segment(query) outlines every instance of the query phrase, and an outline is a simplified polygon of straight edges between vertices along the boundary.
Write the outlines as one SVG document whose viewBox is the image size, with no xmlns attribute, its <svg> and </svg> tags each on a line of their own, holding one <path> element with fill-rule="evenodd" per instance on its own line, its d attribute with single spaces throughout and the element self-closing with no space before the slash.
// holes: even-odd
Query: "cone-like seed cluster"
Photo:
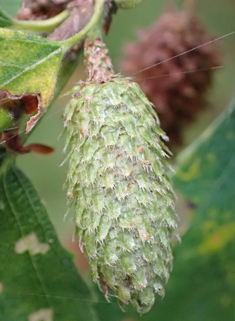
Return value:
<svg viewBox="0 0 235 321">
<path fill-rule="evenodd" d="M 126 58 L 122 63 L 122 68 L 127 75 L 138 73 L 135 76 L 136 80 L 147 97 L 154 105 L 157 112 L 163 129 L 167 134 L 170 139 L 170 145 L 181 143 L 182 130 L 186 125 L 194 120 L 196 115 L 201 111 L 206 108 L 207 104 L 206 94 L 211 85 L 214 72 L 216 67 L 220 65 L 220 61 L 219 56 L 213 44 L 202 45 L 212 40 L 212 38 L 194 15 L 186 11 L 178 11 L 174 9 L 164 13 L 156 23 L 148 29 L 139 32 L 139 38 L 137 43 L 127 45 L 125 49 Z"/>
<path fill-rule="evenodd" d="M 174 217 L 174 208 L 172 187 L 165 172 L 167 165 L 166 160 L 167 154 L 162 139 L 167 138 L 159 126 L 158 118 L 151 104 L 142 92 L 137 84 L 125 79 L 112 75 L 112 67 L 105 48 L 99 38 L 93 45 L 87 46 L 86 55 L 86 60 L 89 71 L 89 82 L 80 85 L 73 89 L 73 96 L 66 108 L 64 116 L 68 134 L 66 146 L 70 144 L 70 166 L 67 178 L 68 192 L 67 196 L 76 206 L 76 225 L 79 233 L 80 245 L 84 246 L 87 257 L 89 261 L 94 279 L 104 291 L 107 297 L 107 288 L 117 296 L 120 301 L 135 307 L 139 313 L 146 313 L 154 303 L 155 293 L 164 296 L 164 285 L 168 280 L 173 258 L 170 243 L 172 234 L 177 227 Z"/>
</svg>

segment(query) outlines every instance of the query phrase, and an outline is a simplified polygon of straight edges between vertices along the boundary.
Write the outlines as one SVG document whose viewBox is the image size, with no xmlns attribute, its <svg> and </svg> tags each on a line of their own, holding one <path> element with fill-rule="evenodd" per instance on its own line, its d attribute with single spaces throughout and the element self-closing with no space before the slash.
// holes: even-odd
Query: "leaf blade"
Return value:
<svg viewBox="0 0 235 321">
<path fill-rule="evenodd" d="M 71 255 L 61 247 L 54 230 L 47 217 L 46 212 L 35 191 L 29 181 L 20 170 L 14 167 L 10 166 L 5 174 L 2 173 L 0 180 L 1 200 L 0 220 L 1 222 L 0 232 L 1 244 L 0 256 L 2 264 L 0 266 L 0 281 L 1 285 L 0 304 L 0 318 L 4 320 L 26 320 L 35 313 L 44 315 L 48 317 L 52 316 L 57 320 L 75 320 L 79 314 L 81 320 L 87 320 L 87 316 L 91 320 L 96 320 L 91 305 L 92 298 L 89 290 L 85 283 L 78 274 L 76 268 L 72 262 Z"/>
<path fill-rule="evenodd" d="M 8 13 L 5 13 L 0 7 L 0 27 L 7 27 L 11 25 L 12 24 L 11 19 L 7 14 Z"/>
<path fill-rule="evenodd" d="M 0 29 L 1 50 L 0 55 L 0 88 L 9 91 L 13 94 L 34 93 L 40 92 L 42 96 L 42 103 L 43 107 L 47 106 L 53 94 L 62 57 L 62 48 L 54 42 L 45 39 L 38 36 L 30 35 L 22 32 L 5 29 Z"/>
<path fill-rule="evenodd" d="M 30 95 L 37 96 L 38 100 L 38 114 L 32 118 L 30 123 L 28 124 L 27 131 L 31 130 L 52 99 L 56 86 L 59 71 L 64 52 L 62 47 L 60 44 L 41 37 L 29 34 L 23 32 L 0 28 L 0 40 L 1 44 L 0 59 L 0 89 L 1 89 L 7 92 L 9 98 L 14 99 L 18 99 L 26 95 Z"/>
</svg>

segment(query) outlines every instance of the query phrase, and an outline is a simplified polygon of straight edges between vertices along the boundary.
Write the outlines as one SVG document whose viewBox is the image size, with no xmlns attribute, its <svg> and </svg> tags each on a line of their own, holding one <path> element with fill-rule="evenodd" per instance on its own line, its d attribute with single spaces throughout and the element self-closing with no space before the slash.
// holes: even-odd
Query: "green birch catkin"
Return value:
<svg viewBox="0 0 235 321">
<path fill-rule="evenodd" d="M 76 206 L 76 223 L 80 240 L 80 246 L 84 248 L 91 267 L 93 278 L 104 291 L 106 297 L 110 292 L 117 296 L 120 301 L 131 305 L 140 313 L 146 313 L 153 305 L 156 293 L 164 297 L 164 285 L 167 281 L 172 267 L 173 258 L 170 244 L 172 233 L 178 228 L 174 218 L 174 208 L 173 193 L 170 181 L 165 172 L 168 167 L 166 162 L 167 152 L 162 140 L 167 138 L 160 128 L 157 116 L 151 104 L 142 92 L 137 84 L 114 74 L 107 50 L 101 39 L 97 38 L 93 43 L 86 42 L 85 49 L 85 59 L 89 75 L 87 81 L 72 89 L 72 97 L 66 108 L 64 115 L 65 125 L 68 132 L 66 147 L 70 145 L 70 165 L 67 178 L 68 191 L 67 196 Z"/>
</svg>

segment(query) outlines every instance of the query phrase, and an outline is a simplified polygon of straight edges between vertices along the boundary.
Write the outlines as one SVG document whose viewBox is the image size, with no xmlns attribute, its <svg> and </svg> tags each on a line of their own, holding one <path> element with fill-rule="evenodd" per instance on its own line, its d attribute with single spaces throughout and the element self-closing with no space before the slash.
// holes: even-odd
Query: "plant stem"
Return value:
<svg viewBox="0 0 235 321">
<path fill-rule="evenodd" d="M 102 40 L 102 35 L 100 27 L 99 29 L 99 24 L 96 24 L 89 32 L 86 39 L 84 46 L 84 60 L 88 74 L 87 81 L 94 83 L 105 83 L 111 80 L 114 75 L 113 67 L 112 62 L 108 54 L 108 50 L 106 46 Z M 97 62 L 97 52 L 99 56 L 99 60 Z"/>
<path fill-rule="evenodd" d="M 0 176 L 5 174 L 7 169 L 9 166 L 10 165 L 14 164 L 16 158 L 16 154 L 15 154 L 10 151 L 7 152 L 7 150 L 3 155 L 1 150 L 0 149 L 0 165 L 1 163 L 0 170 Z"/>
<path fill-rule="evenodd" d="M 36 21 L 28 21 L 13 19 L 11 20 L 12 22 L 11 28 L 19 28 L 23 30 L 31 30 L 37 32 L 45 32 L 49 30 L 53 29 L 60 25 L 69 15 L 70 14 L 69 10 L 64 10 L 64 11 L 52 18 L 44 20 Z"/>
<path fill-rule="evenodd" d="M 97 23 L 99 19 L 102 14 L 103 10 L 103 6 L 106 0 L 96 0 L 95 2 L 94 11 L 92 16 L 90 20 L 86 26 L 79 32 L 70 38 L 62 41 L 57 42 L 59 43 L 63 46 L 64 52 L 65 52 L 71 48 L 88 33 L 93 26 Z"/>
</svg>

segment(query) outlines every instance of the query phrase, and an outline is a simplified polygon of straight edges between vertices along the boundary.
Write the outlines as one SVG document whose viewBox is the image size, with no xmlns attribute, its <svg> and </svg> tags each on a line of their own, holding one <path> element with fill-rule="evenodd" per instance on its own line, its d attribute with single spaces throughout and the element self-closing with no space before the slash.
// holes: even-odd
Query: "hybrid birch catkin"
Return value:
<svg viewBox="0 0 235 321">
<path fill-rule="evenodd" d="M 105 46 L 99 37 L 92 42 L 86 41 L 85 48 L 85 59 L 89 75 L 87 81 L 76 86 L 71 90 L 72 97 L 66 108 L 64 115 L 65 125 L 68 132 L 66 147 L 69 146 L 68 158 L 70 158 L 70 165 L 67 177 L 67 184 L 68 188 L 67 197 L 76 206 L 76 215 L 75 219 L 80 241 L 80 246 L 85 249 L 86 255 L 90 264 L 93 278 L 104 290 L 106 297 L 109 291 L 117 296 L 120 302 L 132 305 L 139 313 L 145 313 L 152 307 L 156 293 L 164 297 L 164 285 L 168 280 L 172 265 L 173 257 L 170 243 L 172 235 L 178 229 L 174 216 L 174 198 L 171 183 L 166 173 L 168 165 L 166 160 L 168 153 L 163 141 L 167 138 L 159 126 L 158 118 L 151 104 L 142 92 L 137 84 L 127 79 L 113 73 L 112 65 Z"/>
</svg>

